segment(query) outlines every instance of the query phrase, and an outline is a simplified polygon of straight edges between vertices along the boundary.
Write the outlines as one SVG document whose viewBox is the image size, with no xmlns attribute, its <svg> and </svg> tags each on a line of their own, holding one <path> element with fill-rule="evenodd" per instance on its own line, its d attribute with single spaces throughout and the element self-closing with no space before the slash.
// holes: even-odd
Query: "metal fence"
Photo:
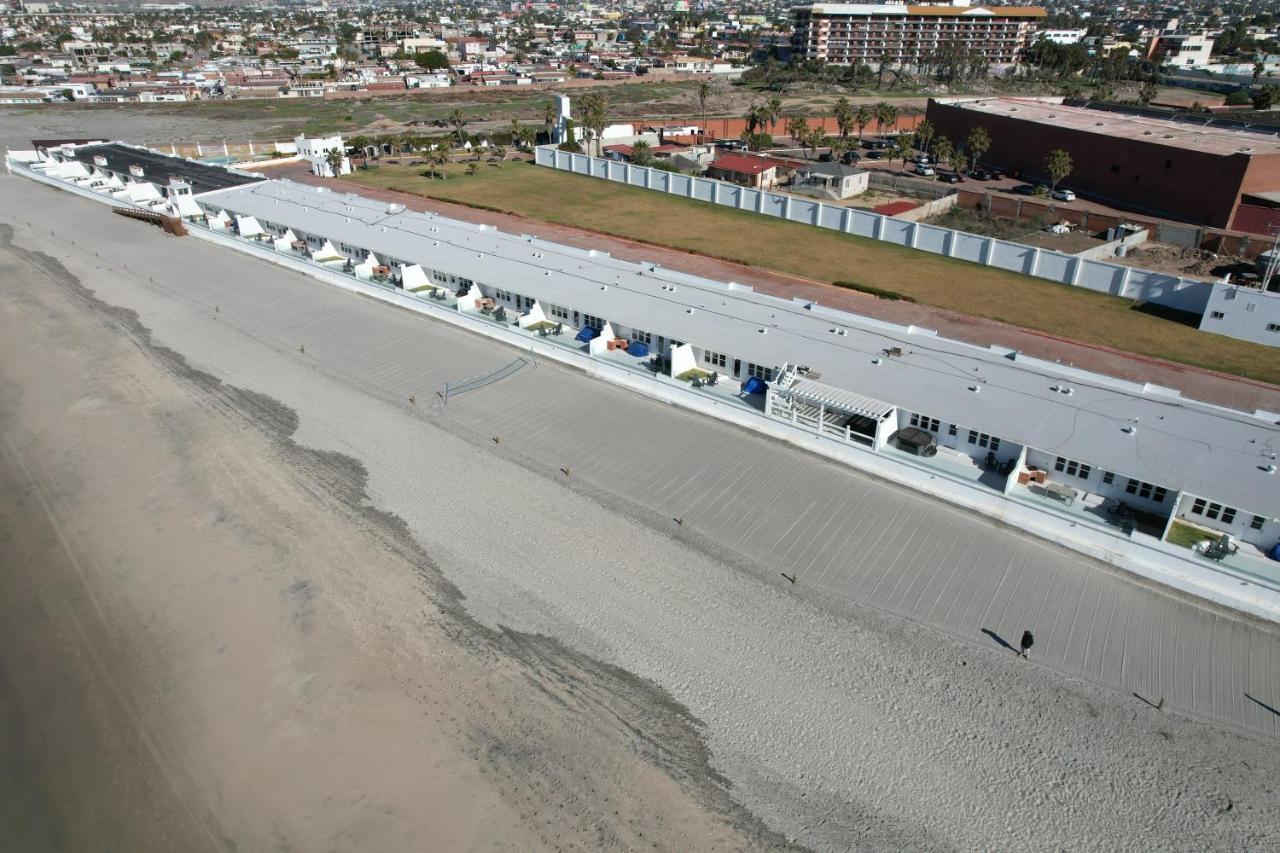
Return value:
<svg viewBox="0 0 1280 853">
<path fill-rule="evenodd" d="M 1148 271 L 882 215 L 865 210 L 831 205 L 805 198 L 559 150 L 551 145 L 536 149 L 536 161 L 539 165 L 668 194 L 697 200 L 955 258 L 1128 299 L 1152 303 L 1198 315 L 1204 312 L 1213 285 L 1209 282 Z"/>
</svg>

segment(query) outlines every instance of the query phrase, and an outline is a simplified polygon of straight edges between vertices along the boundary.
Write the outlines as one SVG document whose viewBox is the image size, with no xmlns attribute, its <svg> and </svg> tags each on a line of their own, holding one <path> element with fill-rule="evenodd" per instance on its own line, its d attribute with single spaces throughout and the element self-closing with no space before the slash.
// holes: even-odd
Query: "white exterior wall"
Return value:
<svg viewBox="0 0 1280 853">
<path fill-rule="evenodd" d="M 312 173 L 322 177 L 336 177 L 326 155 L 331 150 L 335 149 L 344 152 L 339 174 L 348 174 L 352 171 L 349 157 L 345 155 L 346 148 L 341 136 L 336 134 L 331 136 L 311 138 L 299 136 L 294 139 L 298 156 L 310 163 Z"/>
<path fill-rule="evenodd" d="M 1091 466 L 1088 477 L 1081 477 L 1055 470 L 1056 454 L 1028 448 L 1025 465 L 1046 471 L 1050 480 L 1070 485 L 1080 491 L 1118 500 L 1143 511 L 1169 516 L 1178 500 L 1178 492 L 1160 483 L 1150 484 L 1166 488 L 1166 497 L 1162 502 L 1150 498 L 1144 499 L 1137 494 L 1127 492 L 1128 482 L 1132 478 L 1120 472 L 1113 472 L 1113 482 L 1109 484 L 1103 481 L 1107 471 L 1085 460 L 1074 460 Z"/>
<path fill-rule="evenodd" d="M 1280 520 L 1264 517 L 1262 530 L 1254 530 L 1251 525 L 1256 514 L 1245 507 L 1231 507 L 1237 511 L 1231 524 L 1223 523 L 1221 518 L 1211 519 L 1207 515 L 1194 513 L 1193 508 L 1198 496 L 1185 494 L 1178 503 L 1176 517 L 1190 524 L 1230 534 L 1234 540 L 1250 543 L 1264 550 L 1268 549 L 1280 541 Z M 1205 498 L 1206 504 L 1212 500 Z"/>
<path fill-rule="evenodd" d="M 1275 347 L 1280 347 L 1280 292 L 1263 292 L 1257 289 L 1218 282 L 1214 284 L 1199 327 L 1203 331 L 1211 332 Z"/>
</svg>

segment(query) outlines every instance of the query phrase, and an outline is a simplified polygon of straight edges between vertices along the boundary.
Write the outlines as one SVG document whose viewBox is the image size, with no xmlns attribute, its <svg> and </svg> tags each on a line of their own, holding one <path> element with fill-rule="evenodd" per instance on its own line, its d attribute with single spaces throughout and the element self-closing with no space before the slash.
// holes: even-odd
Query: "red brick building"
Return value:
<svg viewBox="0 0 1280 853">
<path fill-rule="evenodd" d="M 1220 228 L 1239 228 L 1265 234 L 1272 218 L 1280 226 L 1280 135 L 1269 132 L 1217 127 L 1117 111 L 1064 105 L 1061 98 L 930 99 L 926 116 L 939 135 L 962 147 L 974 127 L 985 127 L 992 142 L 982 161 L 1029 179 L 1044 179 L 1044 161 L 1051 150 L 1062 149 L 1071 154 L 1074 170 L 1061 184 L 1084 196 L 1120 208 Z"/>
</svg>

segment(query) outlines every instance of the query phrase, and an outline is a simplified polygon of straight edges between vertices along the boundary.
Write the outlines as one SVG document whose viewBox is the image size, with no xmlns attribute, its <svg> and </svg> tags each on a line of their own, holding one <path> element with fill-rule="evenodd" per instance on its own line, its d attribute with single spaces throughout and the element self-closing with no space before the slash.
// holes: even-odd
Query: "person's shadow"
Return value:
<svg viewBox="0 0 1280 853">
<path fill-rule="evenodd" d="M 980 630 L 1001 646 L 1006 649 L 1016 654 L 1020 654 L 1019 650 L 1015 648 L 1003 638 L 995 632 L 988 628 L 984 628 Z"/>
<path fill-rule="evenodd" d="M 1280 716 L 1280 711 L 1268 704 L 1260 700 L 1245 692 L 1244 696 L 1248 699 L 1264 709 L 1275 715 Z"/>
</svg>

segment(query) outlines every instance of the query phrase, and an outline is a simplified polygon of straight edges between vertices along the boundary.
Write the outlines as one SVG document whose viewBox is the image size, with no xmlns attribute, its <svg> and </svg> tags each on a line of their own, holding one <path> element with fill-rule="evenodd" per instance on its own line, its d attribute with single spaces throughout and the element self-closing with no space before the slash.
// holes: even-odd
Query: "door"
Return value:
<svg viewBox="0 0 1280 853">
<path fill-rule="evenodd" d="M 739 379 L 741 370 L 741 359 L 735 358 L 733 364 L 733 375 L 735 379 Z"/>
</svg>

